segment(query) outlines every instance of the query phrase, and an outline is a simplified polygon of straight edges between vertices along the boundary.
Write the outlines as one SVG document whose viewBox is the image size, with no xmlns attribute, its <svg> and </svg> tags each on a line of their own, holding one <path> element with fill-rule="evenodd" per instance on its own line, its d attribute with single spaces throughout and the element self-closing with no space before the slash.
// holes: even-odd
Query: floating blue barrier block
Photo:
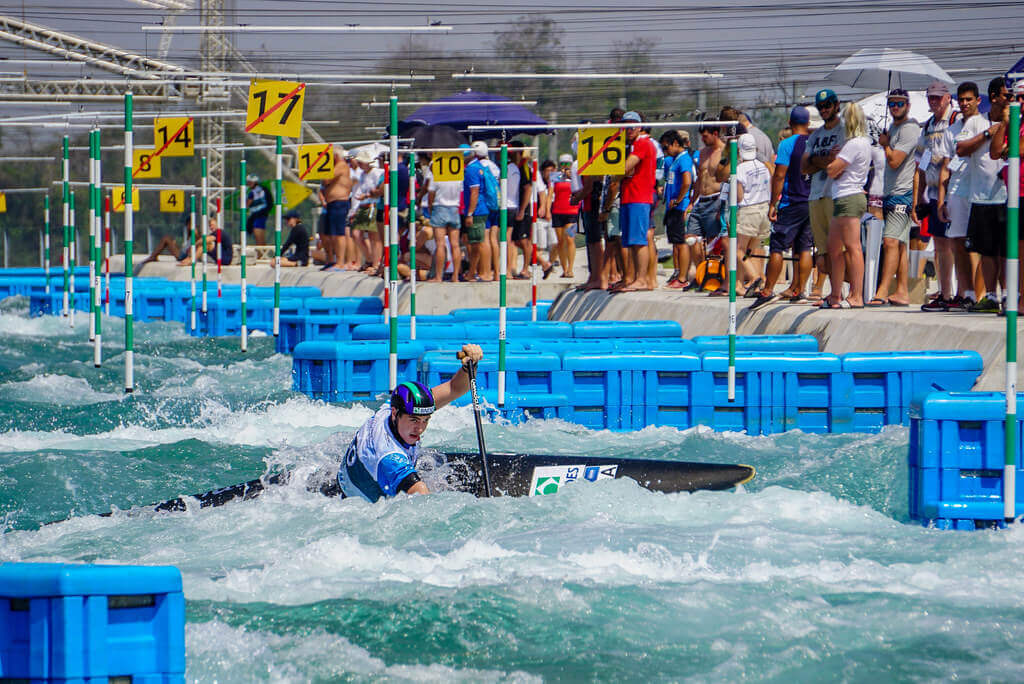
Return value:
<svg viewBox="0 0 1024 684">
<path fill-rule="evenodd" d="M 693 341 L 683 338 L 650 338 L 646 339 L 614 338 L 610 340 L 615 350 L 628 353 L 679 354 L 699 354 L 699 349 Z"/>
<path fill-rule="evenodd" d="M 970 391 L 983 370 L 983 362 L 978 352 L 967 350 L 948 351 L 893 351 L 849 353 L 843 356 L 843 371 L 848 374 L 853 411 L 854 431 L 876 431 L 889 424 L 909 424 L 909 407 L 914 397 L 933 391 Z"/>
<path fill-rule="evenodd" d="M 466 325 L 459 323 L 443 323 L 423 322 L 417 321 L 417 339 L 432 339 L 465 340 L 467 335 Z M 386 340 L 390 338 L 390 325 L 382 322 L 359 324 L 352 329 L 352 340 Z M 410 336 L 410 321 L 398 319 L 398 338 L 408 340 Z M 474 335 L 474 340 L 479 339 L 479 335 Z"/>
<path fill-rule="evenodd" d="M 698 355 L 684 352 L 666 354 L 652 352 L 629 356 L 633 367 L 631 389 L 632 394 L 629 423 L 623 425 L 625 429 L 639 430 L 649 425 L 665 426 L 686 429 L 697 423 L 698 392 L 705 391 L 709 380 Z M 701 411 L 704 419 L 716 424 L 715 411 Z M 725 411 L 717 411 L 724 416 Z"/>
<path fill-rule="evenodd" d="M 377 314 L 382 314 L 383 310 L 381 298 L 376 297 L 304 297 L 305 307 L 304 313 L 315 315 Z"/>
<path fill-rule="evenodd" d="M 388 353 L 386 347 L 375 342 L 302 342 L 296 346 L 293 355 L 293 389 L 313 398 L 333 402 L 339 402 L 373 398 L 389 389 Z M 398 344 L 398 381 L 417 379 L 418 360 L 424 353 L 423 345 L 415 342 L 406 342 Z"/>
<path fill-rule="evenodd" d="M 506 356 L 506 393 L 525 394 L 560 394 L 561 360 L 555 353 L 509 351 Z M 462 364 L 451 350 L 426 352 L 422 358 L 420 380 L 432 387 L 448 380 L 458 371 Z M 496 350 L 492 353 L 485 349 L 485 356 L 477 366 L 477 383 L 480 390 L 492 389 L 496 391 L 498 386 L 498 356 Z"/>
<path fill-rule="evenodd" d="M 499 319 L 499 307 L 485 307 L 483 308 L 459 308 L 451 310 L 449 315 L 456 320 L 464 322 L 492 322 L 496 323 Z M 522 307 L 506 307 L 506 322 L 528 322 L 532 321 L 532 309 L 529 305 Z M 537 310 L 538 322 L 547 320 L 547 314 L 551 303 L 542 303 L 539 300 Z"/>
<path fill-rule="evenodd" d="M 544 321 L 528 322 L 509 322 L 506 327 L 506 339 L 512 340 L 539 339 L 543 338 L 554 339 L 566 339 L 572 337 L 572 329 L 569 323 L 557 321 Z M 471 322 L 466 323 L 467 331 L 472 331 L 473 340 L 498 340 L 499 334 L 499 327 L 497 322 Z"/>
<path fill-rule="evenodd" d="M 728 397 L 728 354 L 712 351 L 701 354 L 702 373 L 697 376 L 693 394 L 694 423 L 707 425 L 717 430 L 745 431 L 749 434 L 760 434 L 770 430 L 770 405 L 772 394 L 773 369 L 769 360 L 761 354 L 746 352 L 736 354 L 735 396 L 732 402 Z"/>
<path fill-rule="evenodd" d="M 841 370 L 842 360 L 834 354 L 819 352 L 792 352 L 769 354 L 757 354 L 744 352 L 743 356 L 750 359 L 749 363 L 772 374 L 772 394 L 761 399 L 769 422 L 762 428 L 765 435 L 798 429 L 807 432 L 821 433 L 830 432 L 850 432 L 853 426 L 849 387 Z"/>
<path fill-rule="evenodd" d="M 497 403 L 497 389 L 478 390 L 478 396 L 485 409 L 498 414 L 503 418 L 513 423 L 521 423 L 531 419 L 555 419 L 571 420 L 567 412 L 568 400 L 564 394 L 530 393 L 523 394 L 506 392 L 504 403 L 500 408 Z M 472 396 L 468 393 L 452 402 L 456 406 L 466 406 L 472 404 Z"/>
<path fill-rule="evenodd" d="M 247 324 L 250 330 L 258 329 L 271 334 L 273 330 L 273 319 L 274 303 L 272 299 L 263 299 L 251 300 L 247 302 Z M 303 300 L 299 298 L 283 297 L 279 300 L 280 315 L 299 315 L 304 309 Z"/>
<path fill-rule="evenodd" d="M 0 681 L 50 681 L 94 683 L 123 680 L 150 684 L 184 682 L 185 650 L 184 636 L 185 606 L 180 573 L 177 568 L 31 563 L 0 563 Z"/>
<path fill-rule="evenodd" d="M 572 336 L 576 338 L 682 338 L 682 327 L 678 322 L 667 320 L 660 321 L 656 320 L 652 321 L 642 320 L 630 321 L 593 320 L 589 321 L 579 321 L 572 323 Z"/>
<path fill-rule="evenodd" d="M 988 524 L 1003 521 L 1003 493 L 1005 394 L 1000 392 L 936 392 L 914 398 L 910 409 L 909 488 L 911 517 L 947 529 L 974 529 L 975 523 Z M 1021 422 L 1018 418 L 1016 427 L 1017 435 L 1015 516 L 1024 513 L 1024 480 L 1021 467 L 1024 456 Z M 1018 406 L 1024 406 L 1024 394 L 1017 394 Z"/>
<path fill-rule="evenodd" d="M 563 354 L 562 362 L 564 386 L 562 390 L 568 398 L 568 420 L 592 429 L 609 429 L 616 430 L 629 429 L 631 424 L 633 370 L 636 366 L 635 355 L 621 355 L 613 352 L 599 353 L 573 351 Z"/>
<path fill-rule="evenodd" d="M 166 287 L 156 287 L 152 286 L 142 288 L 134 294 L 135 308 L 133 314 L 138 321 L 163 320 L 175 320 L 175 300 L 179 297 L 174 288 Z"/>
<path fill-rule="evenodd" d="M 819 348 L 817 339 L 811 335 L 736 335 L 736 351 L 769 353 L 778 352 L 817 352 Z M 712 336 L 697 336 L 691 339 L 697 345 L 699 352 L 715 351 L 728 352 L 729 335 L 714 335 Z"/>
<path fill-rule="evenodd" d="M 608 339 L 544 338 L 536 339 L 526 338 L 521 341 L 526 349 L 541 352 L 552 352 L 563 356 L 569 353 L 578 353 L 582 352 L 602 354 L 612 352 L 614 348 L 613 341 Z"/>
</svg>

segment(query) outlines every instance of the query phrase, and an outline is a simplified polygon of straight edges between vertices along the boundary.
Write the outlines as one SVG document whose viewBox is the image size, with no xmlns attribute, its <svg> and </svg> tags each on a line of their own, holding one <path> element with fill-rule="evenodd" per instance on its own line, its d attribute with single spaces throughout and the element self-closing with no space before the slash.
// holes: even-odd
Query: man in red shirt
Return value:
<svg viewBox="0 0 1024 684">
<path fill-rule="evenodd" d="M 650 256 L 648 248 L 648 231 L 650 227 L 650 216 L 655 194 L 657 154 L 653 141 L 640 127 L 625 128 L 626 141 L 630 148 L 625 164 L 625 175 L 622 182 L 620 215 L 623 245 L 629 248 L 634 267 L 635 279 L 619 290 L 623 292 L 646 290 L 653 290 L 656 285 L 647 274 Z M 641 123 L 641 117 L 637 112 L 631 111 L 623 116 L 622 123 Z"/>
</svg>

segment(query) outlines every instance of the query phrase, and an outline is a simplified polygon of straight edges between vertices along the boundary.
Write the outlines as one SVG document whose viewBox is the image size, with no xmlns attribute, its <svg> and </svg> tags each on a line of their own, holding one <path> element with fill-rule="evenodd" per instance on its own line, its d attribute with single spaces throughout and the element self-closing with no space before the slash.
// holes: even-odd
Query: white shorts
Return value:
<svg viewBox="0 0 1024 684">
<path fill-rule="evenodd" d="M 557 234 L 550 220 L 538 218 L 536 222 L 536 244 L 538 249 L 546 249 L 557 244 Z"/>
<path fill-rule="evenodd" d="M 965 198 L 951 194 L 946 200 L 947 212 L 950 219 L 949 227 L 946 232 L 946 238 L 966 238 L 969 218 L 970 214 L 970 202 Z"/>
</svg>

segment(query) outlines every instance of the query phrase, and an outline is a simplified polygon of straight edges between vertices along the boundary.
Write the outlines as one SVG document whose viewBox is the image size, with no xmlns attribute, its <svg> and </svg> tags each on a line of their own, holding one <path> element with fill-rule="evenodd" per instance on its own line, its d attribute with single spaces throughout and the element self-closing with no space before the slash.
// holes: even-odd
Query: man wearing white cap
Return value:
<svg viewBox="0 0 1024 684">
<path fill-rule="evenodd" d="M 765 164 L 757 159 L 757 144 L 753 134 L 745 133 L 739 137 L 738 145 L 741 162 L 737 167 L 737 255 L 751 254 L 757 256 L 763 255 L 763 243 L 770 236 L 771 226 L 768 217 L 769 201 L 771 197 L 771 173 Z M 760 258 L 755 266 L 749 258 L 740 261 L 744 293 L 748 288 L 759 289 L 762 282 L 763 270 Z"/>
<path fill-rule="evenodd" d="M 971 286 L 969 281 L 970 267 L 964 244 L 964 235 L 952 234 L 950 222 L 939 215 L 939 198 L 940 186 L 949 173 L 949 162 L 955 155 L 955 144 L 951 126 L 960 114 L 951 107 L 951 94 L 947 84 L 936 80 L 927 88 L 926 95 L 932 116 L 924 123 L 917 148 L 928 158 L 923 170 L 924 183 L 920 184 L 917 204 L 923 208 L 927 206 L 928 230 L 934 239 L 934 249 L 940 287 L 939 297 L 921 307 L 923 311 L 948 311 L 955 298 L 961 297 Z M 952 279 L 954 264 L 956 268 L 958 287 L 954 290 Z"/>
</svg>

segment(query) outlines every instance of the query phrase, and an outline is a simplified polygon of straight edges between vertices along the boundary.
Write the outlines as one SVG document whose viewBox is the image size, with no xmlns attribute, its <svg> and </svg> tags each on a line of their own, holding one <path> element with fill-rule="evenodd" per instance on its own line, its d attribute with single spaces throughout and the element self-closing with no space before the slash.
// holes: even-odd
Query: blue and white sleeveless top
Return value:
<svg viewBox="0 0 1024 684">
<path fill-rule="evenodd" d="M 359 430 L 350 444 L 338 473 L 338 481 L 345 497 L 359 496 L 373 503 L 383 496 L 395 496 L 402 481 L 414 471 L 419 454 L 419 445 L 406 446 L 396 437 L 390 427 L 391 406 L 385 403 Z"/>
</svg>

